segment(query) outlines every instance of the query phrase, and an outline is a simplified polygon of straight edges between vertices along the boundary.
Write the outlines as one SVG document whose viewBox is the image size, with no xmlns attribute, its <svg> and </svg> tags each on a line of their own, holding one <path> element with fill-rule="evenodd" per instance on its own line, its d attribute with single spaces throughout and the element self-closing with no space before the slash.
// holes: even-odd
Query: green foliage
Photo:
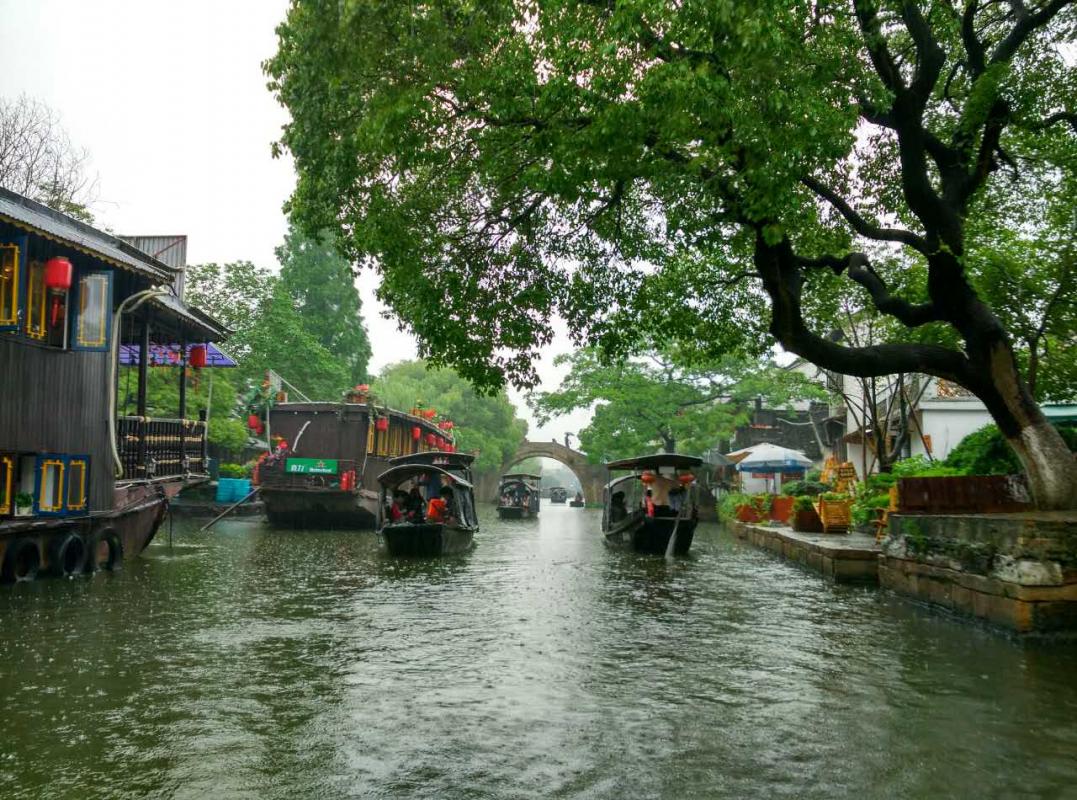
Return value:
<svg viewBox="0 0 1077 800">
<path fill-rule="evenodd" d="M 15 496 L 15 506 L 23 508 L 27 508 L 33 506 L 34 498 L 31 493 L 23 492 L 18 492 Z"/>
<path fill-rule="evenodd" d="M 727 520 L 735 518 L 738 507 L 752 503 L 752 495 L 741 493 L 731 493 L 723 494 L 717 505 L 717 512 L 719 519 L 723 519 Z"/>
<path fill-rule="evenodd" d="M 292 232 L 277 253 L 287 260 L 281 278 L 246 261 L 223 264 L 208 263 L 187 268 L 187 300 L 223 321 L 233 332 L 224 348 L 238 361 L 239 380 L 247 386 L 260 384 L 266 370 L 273 369 L 313 399 L 335 400 L 347 386 L 354 385 L 353 375 L 364 376 L 370 348 L 359 315 L 359 299 L 346 265 L 323 244 L 311 245 Z M 334 336 L 330 326 L 340 324 L 340 336 Z"/>
<path fill-rule="evenodd" d="M 526 435 L 528 423 L 516 417 L 515 409 L 503 392 L 490 396 L 480 396 L 470 384 L 450 369 L 431 368 L 422 360 L 400 362 L 387 366 L 372 384 L 372 389 L 380 401 L 394 408 L 409 409 L 418 402 L 429 408 L 434 407 L 440 415 L 453 421 L 456 444 L 461 452 L 477 452 L 475 467 L 480 470 L 498 470 L 516 451 Z"/>
<path fill-rule="evenodd" d="M 248 436 L 245 426 L 236 416 L 237 392 L 232 380 L 233 369 L 208 368 L 200 371 L 190 370 L 187 391 L 187 416 L 195 419 L 207 408 L 212 390 L 212 402 L 209 411 L 208 441 L 213 446 L 228 452 L 238 452 L 247 444 Z M 179 379 L 180 371 L 178 367 L 151 367 L 148 372 L 147 389 L 147 415 L 160 418 L 177 418 L 179 410 Z M 119 406 L 122 414 L 134 414 L 137 407 L 137 367 L 122 367 L 119 379 Z"/>
<path fill-rule="evenodd" d="M 795 496 L 806 495 L 814 496 L 822 494 L 830 490 L 831 487 L 827 484 L 814 480 L 800 480 L 783 483 L 781 489 L 782 494 Z"/>
<path fill-rule="evenodd" d="M 250 474 L 248 469 L 245 465 L 233 463 L 222 463 L 218 469 L 218 474 L 223 478 L 245 478 Z"/>
<path fill-rule="evenodd" d="M 820 469 L 811 469 L 806 472 L 805 476 L 805 480 L 811 482 L 821 482 L 822 472 Z"/>
<path fill-rule="evenodd" d="M 1022 470 L 1016 455 L 996 425 L 989 424 L 965 437 L 950 453 L 945 462 L 946 467 L 955 470 L 960 474 L 975 475 L 994 475 L 1019 474 Z M 1063 427 L 1058 430 L 1071 449 L 1077 451 L 1077 428 Z"/>
<path fill-rule="evenodd" d="M 803 495 L 796 497 L 793 507 L 793 512 L 808 511 L 814 510 L 814 498 L 807 495 Z"/>
<path fill-rule="evenodd" d="M 849 494 L 842 492 L 827 491 L 818 496 L 818 498 L 823 500 L 839 502 L 843 501 L 847 501 L 851 499 Z"/>
<path fill-rule="evenodd" d="M 323 347 L 346 367 L 352 386 L 367 381 L 367 367 L 371 354 L 371 348 L 361 313 L 361 302 L 350 263 L 336 252 L 328 233 L 315 238 L 306 238 L 292 227 L 276 254 L 281 265 L 280 280 L 283 288 L 293 300 L 304 329 L 316 339 Z"/>
<path fill-rule="evenodd" d="M 584 349 L 559 357 L 554 363 L 571 367 L 557 391 L 535 393 L 529 400 L 541 421 L 582 408 L 595 407 L 591 423 L 579 432 L 580 447 L 595 464 L 611 458 L 627 457 L 656 451 L 698 453 L 711 449 L 717 440 L 730 436 L 737 426 L 747 421 L 750 403 L 759 396 L 771 407 L 783 407 L 795 399 L 822 396 L 822 390 L 799 372 L 784 369 L 767 360 L 727 357 L 712 361 L 696 359 L 682 350 L 652 351 L 639 358 L 609 361 L 597 349 Z"/>
<path fill-rule="evenodd" d="M 888 508 L 890 500 L 888 493 L 874 493 L 863 492 L 854 498 L 851 508 L 851 515 L 854 522 L 859 525 L 866 525 L 876 517 L 878 508 Z"/>
<path fill-rule="evenodd" d="M 965 474 L 962 470 L 951 467 L 937 461 L 931 461 L 921 453 L 909 458 L 896 461 L 893 466 L 892 473 L 895 479 L 905 477 L 938 477 L 957 476 Z"/>
</svg>

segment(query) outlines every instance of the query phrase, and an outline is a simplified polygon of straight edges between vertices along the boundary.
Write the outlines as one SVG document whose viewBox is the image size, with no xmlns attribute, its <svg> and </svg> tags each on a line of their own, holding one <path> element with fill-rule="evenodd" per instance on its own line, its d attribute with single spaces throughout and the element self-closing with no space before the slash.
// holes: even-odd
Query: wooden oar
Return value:
<svg viewBox="0 0 1077 800">
<path fill-rule="evenodd" d="M 682 516 L 683 509 L 679 509 L 675 525 L 670 537 L 665 554 L 665 559 L 672 560 L 674 553 L 677 533 Z"/>
<path fill-rule="evenodd" d="M 256 487 L 246 496 L 232 505 L 200 529 L 200 532 L 204 532 L 215 524 L 221 519 L 230 513 L 240 505 L 249 499 L 259 491 L 258 487 Z"/>
</svg>

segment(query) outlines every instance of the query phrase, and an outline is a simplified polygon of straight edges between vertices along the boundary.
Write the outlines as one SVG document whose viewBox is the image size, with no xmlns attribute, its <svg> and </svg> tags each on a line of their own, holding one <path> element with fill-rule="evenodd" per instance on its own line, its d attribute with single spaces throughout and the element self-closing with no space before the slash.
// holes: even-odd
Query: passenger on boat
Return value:
<svg viewBox="0 0 1077 800">
<path fill-rule="evenodd" d="M 647 517 L 655 517 L 656 507 L 653 498 L 653 494 L 652 490 L 648 488 L 646 491 L 644 501 L 644 508 Z"/>
<path fill-rule="evenodd" d="M 389 517 L 391 522 L 396 523 L 404 521 L 406 517 L 406 512 L 408 496 L 405 492 L 399 490 L 394 493 L 394 499 L 389 511 Z"/>
<path fill-rule="evenodd" d="M 428 523 L 448 523 L 452 521 L 452 510 L 450 506 L 452 499 L 452 489 L 448 487 L 442 487 L 438 496 L 431 499 L 426 510 L 426 518 Z"/>
<path fill-rule="evenodd" d="M 654 511 L 648 516 L 669 516 L 672 512 L 670 497 L 671 491 L 681 486 L 678 482 L 664 475 L 656 474 L 647 493 L 652 496 Z"/>
<path fill-rule="evenodd" d="M 610 506 L 610 522 L 617 522 L 627 518 L 628 513 L 625 502 L 625 496 L 623 491 L 617 491 L 612 494 Z"/>
<path fill-rule="evenodd" d="M 422 523 L 423 519 L 424 499 L 417 485 L 413 486 L 408 494 L 404 510 L 409 522 Z"/>
</svg>

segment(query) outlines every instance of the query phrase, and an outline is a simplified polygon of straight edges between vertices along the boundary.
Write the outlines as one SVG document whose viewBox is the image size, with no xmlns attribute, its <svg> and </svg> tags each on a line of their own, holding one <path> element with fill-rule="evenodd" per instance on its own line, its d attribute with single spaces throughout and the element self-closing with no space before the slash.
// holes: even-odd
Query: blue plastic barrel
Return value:
<svg viewBox="0 0 1077 800">
<path fill-rule="evenodd" d="M 251 491 L 252 487 L 250 479 L 233 479 L 233 489 L 232 502 L 237 502 L 244 499 Z"/>
<path fill-rule="evenodd" d="M 234 493 L 234 485 L 237 479 L 223 478 L 219 478 L 215 499 L 216 503 L 226 503 L 235 502 L 232 498 Z"/>
</svg>

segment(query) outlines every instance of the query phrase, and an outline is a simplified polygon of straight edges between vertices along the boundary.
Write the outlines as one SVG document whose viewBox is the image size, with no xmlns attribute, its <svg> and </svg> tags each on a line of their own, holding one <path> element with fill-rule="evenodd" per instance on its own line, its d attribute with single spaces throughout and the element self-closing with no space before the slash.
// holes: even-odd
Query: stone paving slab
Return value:
<svg viewBox="0 0 1077 800">
<path fill-rule="evenodd" d="M 841 534 L 804 533 L 795 531 L 788 527 L 772 527 L 765 525 L 734 522 L 729 525 L 734 536 L 759 548 L 769 550 L 838 582 L 869 583 L 878 583 L 878 559 L 880 548 L 871 535 L 855 533 Z"/>
</svg>

